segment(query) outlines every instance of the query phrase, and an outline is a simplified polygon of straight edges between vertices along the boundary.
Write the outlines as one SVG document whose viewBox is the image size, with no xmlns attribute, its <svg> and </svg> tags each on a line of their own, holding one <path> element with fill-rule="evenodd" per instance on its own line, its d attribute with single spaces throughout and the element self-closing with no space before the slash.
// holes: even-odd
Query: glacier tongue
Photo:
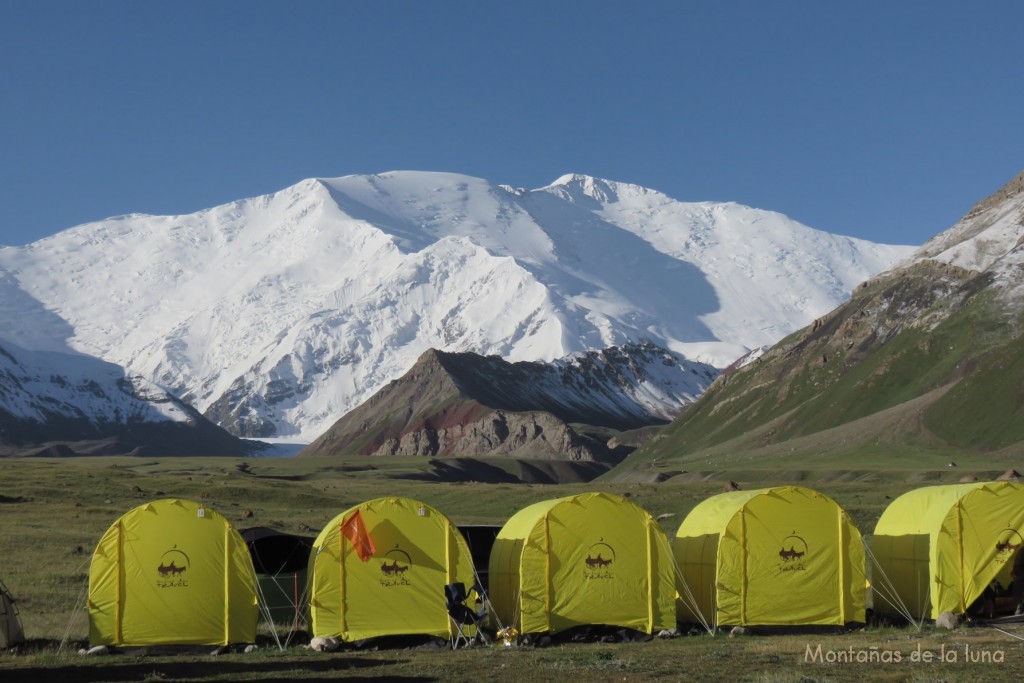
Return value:
<svg viewBox="0 0 1024 683">
<path fill-rule="evenodd" d="M 910 253 L 910 248 L 876 244 L 817 231 L 777 214 L 732 204 L 678 202 L 654 190 L 578 175 L 566 176 L 547 187 L 524 192 L 455 173 L 395 172 L 376 175 L 306 180 L 274 194 L 239 201 L 184 216 L 129 215 L 79 226 L 24 247 L 0 249 L 4 291 L 15 292 L 22 304 L 0 305 L 0 319 L 23 330 L 21 340 L 48 340 L 126 367 L 179 395 L 230 430 L 244 435 L 311 440 L 390 380 L 404 373 L 427 348 L 495 354 L 510 360 L 549 360 L 645 339 L 692 359 L 723 368 L 744 352 L 775 341 L 839 304 L 857 284 Z"/>
</svg>

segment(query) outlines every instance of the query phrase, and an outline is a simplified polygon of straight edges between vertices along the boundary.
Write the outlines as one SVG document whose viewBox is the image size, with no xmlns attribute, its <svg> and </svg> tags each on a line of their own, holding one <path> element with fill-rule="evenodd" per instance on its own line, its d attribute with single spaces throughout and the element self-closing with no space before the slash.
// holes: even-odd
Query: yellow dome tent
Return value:
<svg viewBox="0 0 1024 683">
<path fill-rule="evenodd" d="M 873 558 L 874 609 L 881 611 L 901 612 L 913 618 L 936 618 L 944 611 L 963 614 L 995 578 L 1006 587 L 1015 551 L 1024 543 L 1024 485 L 1004 481 L 923 487 L 904 494 L 892 501 L 877 523 L 871 545 Z"/>
<path fill-rule="evenodd" d="M 523 633 L 556 633 L 580 625 L 605 625 L 629 628 L 648 633 L 675 627 L 674 598 L 674 566 L 667 538 L 647 511 L 627 500 L 607 493 L 587 493 L 533 504 L 516 513 L 499 532 L 490 556 L 489 589 L 492 606 L 503 626 L 513 626 Z"/>
<path fill-rule="evenodd" d="M 258 613 L 255 575 L 247 546 L 230 523 L 215 511 L 190 501 L 169 499 L 149 503 L 131 510 L 115 522 L 102 537 L 92 557 L 89 575 L 88 607 L 90 644 L 97 645 L 132 646 L 165 645 L 223 645 L 255 642 Z"/>
<path fill-rule="evenodd" d="M 325 526 L 314 542 L 309 564 L 311 630 L 314 636 L 332 636 L 350 642 L 376 637 L 400 635 L 429 635 L 448 638 L 454 637 L 456 628 L 446 608 L 445 586 L 460 582 L 468 589 L 475 584 L 474 566 L 467 544 L 455 525 L 444 515 L 428 505 L 408 498 L 390 497 L 365 502 L 338 515 Z"/>
<path fill-rule="evenodd" d="M 698 504 L 682 522 L 672 547 L 680 569 L 679 620 L 737 626 L 839 625 L 865 621 L 865 557 L 860 533 L 842 508 L 830 498 L 807 488 L 790 486 L 719 494 Z"/>
</svg>

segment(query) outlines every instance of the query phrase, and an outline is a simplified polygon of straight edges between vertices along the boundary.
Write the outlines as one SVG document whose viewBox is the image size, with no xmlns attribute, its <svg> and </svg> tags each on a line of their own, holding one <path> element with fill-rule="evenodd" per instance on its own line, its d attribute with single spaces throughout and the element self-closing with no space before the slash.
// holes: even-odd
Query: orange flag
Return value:
<svg viewBox="0 0 1024 683">
<path fill-rule="evenodd" d="M 375 554 L 376 550 L 374 543 L 368 532 L 364 521 L 359 510 L 355 510 L 357 511 L 341 524 L 340 529 L 344 535 L 352 544 L 357 554 L 362 561 L 366 561 Z"/>
</svg>

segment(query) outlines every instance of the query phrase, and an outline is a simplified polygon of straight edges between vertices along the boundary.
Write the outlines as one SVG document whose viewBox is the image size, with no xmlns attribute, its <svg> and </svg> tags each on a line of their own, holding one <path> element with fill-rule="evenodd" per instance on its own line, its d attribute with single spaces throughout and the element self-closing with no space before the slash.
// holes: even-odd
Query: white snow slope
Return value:
<svg viewBox="0 0 1024 683">
<path fill-rule="evenodd" d="M 993 195 L 979 203 L 963 218 L 952 227 L 929 240 L 900 265 L 907 265 L 920 260 L 935 260 L 973 271 L 990 273 L 1003 301 L 1008 305 L 1010 311 L 1018 311 L 1024 301 L 1024 171 Z"/>
<path fill-rule="evenodd" d="M 0 248 L 0 263 L 33 306 L 0 305 L 3 337 L 33 350 L 73 349 L 121 365 L 184 398 L 219 423 L 244 435 L 310 441 L 391 379 L 403 374 L 426 348 L 500 355 L 509 360 L 552 360 L 588 350 L 647 340 L 692 359 L 723 368 L 747 350 L 774 342 L 841 303 L 856 285 L 911 253 L 912 247 L 882 245 L 814 230 L 778 214 L 729 203 L 683 203 L 638 186 L 570 174 L 538 190 L 518 190 L 461 175 L 426 172 L 395 172 L 378 175 L 306 180 L 282 191 L 182 216 L 129 215 L 82 225 L 23 247 Z"/>
<path fill-rule="evenodd" d="M 20 339 L 22 346 L 0 338 L 0 411 L 18 419 L 45 422 L 51 415 L 86 420 L 93 423 L 162 422 L 191 422 L 193 418 L 174 397 L 142 377 L 128 375 L 123 367 L 75 352 L 62 343 L 72 330 L 65 322 L 42 309 L 37 302 L 20 290 L 11 275 L 0 268 L 0 319 L 4 323 L 2 337 Z"/>
</svg>

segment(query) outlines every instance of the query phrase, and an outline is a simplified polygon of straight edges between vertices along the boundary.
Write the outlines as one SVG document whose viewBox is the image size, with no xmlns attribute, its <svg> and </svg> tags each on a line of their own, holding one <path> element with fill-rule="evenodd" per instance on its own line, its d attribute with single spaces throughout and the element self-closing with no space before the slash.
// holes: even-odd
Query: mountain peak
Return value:
<svg viewBox="0 0 1024 683">
<path fill-rule="evenodd" d="M 1016 251 L 1024 237 L 1024 171 L 996 192 L 977 203 L 965 216 L 952 227 L 929 240 L 909 258 L 909 263 L 927 259 L 936 260 L 963 268 L 980 272 L 991 269 Z M 1019 254 L 1014 254 L 1013 259 L 1019 260 Z"/>
<path fill-rule="evenodd" d="M 572 173 L 564 175 L 542 190 L 551 191 L 568 200 L 578 202 L 592 200 L 604 204 L 609 204 L 619 201 L 619 194 L 622 184 L 583 174 Z"/>
<path fill-rule="evenodd" d="M 308 179 L 276 193 L 240 200 L 187 215 L 102 221 L 81 226 L 26 247 L 0 250 L 0 266 L 11 274 L 0 281 L 0 321 L 27 343 L 54 336 L 76 350 L 116 363 L 181 396 L 222 426 L 241 436 L 307 441 L 411 367 L 428 347 L 499 357 L 512 361 L 546 361 L 646 339 L 685 357 L 723 368 L 750 348 L 771 343 L 837 305 L 858 284 L 910 250 L 842 239 L 765 211 L 716 211 L 714 204 L 686 204 L 638 186 L 573 173 L 540 190 L 508 192 L 482 179 L 451 173 L 394 171 L 382 174 Z M 669 398 L 664 408 L 680 407 Z"/>
<path fill-rule="evenodd" d="M 577 173 L 569 173 L 561 176 L 548 186 L 550 187 L 574 185 L 585 185 L 596 181 L 601 182 L 607 182 L 593 176 Z"/>
</svg>

